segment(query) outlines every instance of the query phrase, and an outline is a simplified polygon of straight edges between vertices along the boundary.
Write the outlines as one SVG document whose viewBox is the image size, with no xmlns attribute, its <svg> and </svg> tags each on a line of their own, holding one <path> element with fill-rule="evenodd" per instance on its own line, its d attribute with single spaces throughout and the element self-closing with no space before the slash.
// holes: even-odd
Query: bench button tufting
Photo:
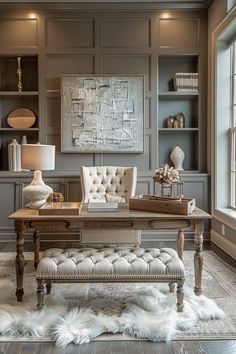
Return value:
<svg viewBox="0 0 236 354">
<path fill-rule="evenodd" d="M 84 250 L 62 250 L 56 253 L 51 250 L 47 250 L 47 255 L 40 260 L 36 271 L 36 275 L 38 282 L 46 277 L 52 282 L 56 282 L 63 279 L 65 283 L 73 281 L 78 282 L 85 279 L 97 281 L 98 273 L 102 272 L 102 277 L 111 279 L 112 282 L 130 279 L 130 282 L 135 282 L 135 279 L 147 281 L 168 282 L 173 282 L 173 278 L 179 280 L 183 283 L 184 279 L 184 267 L 176 252 L 173 250 L 166 252 L 162 250 L 154 249 L 134 248 L 111 247 L 98 249 L 88 248 L 84 248 Z M 182 312 L 183 304 L 178 304 L 178 310 Z"/>
</svg>

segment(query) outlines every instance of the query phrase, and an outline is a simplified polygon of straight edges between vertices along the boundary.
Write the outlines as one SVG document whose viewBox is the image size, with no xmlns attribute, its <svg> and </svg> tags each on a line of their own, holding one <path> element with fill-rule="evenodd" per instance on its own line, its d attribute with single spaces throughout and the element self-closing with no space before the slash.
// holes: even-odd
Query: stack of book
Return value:
<svg viewBox="0 0 236 354">
<path fill-rule="evenodd" d="M 118 203 L 114 202 L 107 202 L 109 203 L 103 202 L 91 202 L 89 203 L 88 204 L 88 212 L 104 212 L 117 211 L 118 209 Z"/>
<path fill-rule="evenodd" d="M 176 73 L 175 76 L 175 87 L 176 91 L 181 92 L 198 92 L 198 73 Z"/>
</svg>

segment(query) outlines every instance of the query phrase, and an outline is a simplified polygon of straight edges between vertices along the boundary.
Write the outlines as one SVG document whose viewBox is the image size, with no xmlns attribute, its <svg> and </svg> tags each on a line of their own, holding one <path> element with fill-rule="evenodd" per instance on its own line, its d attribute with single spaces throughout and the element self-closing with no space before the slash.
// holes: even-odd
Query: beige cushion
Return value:
<svg viewBox="0 0 236 354">
<path fill-rule="evenodd" d="M 65 250 L 57 248 L 47 250 L 44 256 L 39 262 L 36 273 L 36 278 L 55 279 L 60 278 L 75 279 L 84 276 L 108 276 L 126 276 L 130 275 L 136 276 L 140 275 L 149 276 L 157 276 L 184 277 L 184 267 L 175 250 L 168 248 L 157 249 L 155 248 L 126 248 L 118 247 L 116 248 L 105 248 L 97 249 L 93 248 L 67 249 Z"/>
</svg>

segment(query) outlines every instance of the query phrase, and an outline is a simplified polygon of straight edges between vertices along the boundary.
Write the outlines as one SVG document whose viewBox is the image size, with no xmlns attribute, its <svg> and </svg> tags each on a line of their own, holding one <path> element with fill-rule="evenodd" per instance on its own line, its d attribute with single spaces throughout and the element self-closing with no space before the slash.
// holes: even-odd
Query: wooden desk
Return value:
<svg viewBox="0 0 236 354">
<path fill-rule="evenodd" d="M 76 216 L 66 216 L 62 215 L 58 216 L 51 216 L 39 215 L 38 210 L 24 209 L 19 209 L 8 217 L 15 220 L 16 244 L 16 279 L 17 283 L 16 296 L 18 301 L 21 301 L 24 293 L 23 287 L 24 267 L 25 263 L 24 258 L 24 232 L 32 229 L 33 235 L 35 267 L 39 260 L 39 247 L 40 241 L 39 236 L 41 231 L 75 232 L 84 229 L 128 229 L 133 230 L 174 229 L 178 230 L 177 243 L 178 256 L 182 259 L 184 243 L 184 234 L 183 230 L 188 229 L 195 229 L 195 235 L 194 239 L 195 249 L 194 259 L 195 279 L 195 285 L 194 290 L 196 295 L 200 295 L 202 291 L 201 285 L 203 264 L 202 249 L 204 226 L 204 220 L 212 218 L 210 215 L 199 209 L 197 209 L 189 216 L 165 214 L 132 210 L 129 210 L 126 205 L 121 206 L 118 211 L 112 212 L 88 212 L 86 203 L 82 209 L 80 215 Z"/>
</svg>

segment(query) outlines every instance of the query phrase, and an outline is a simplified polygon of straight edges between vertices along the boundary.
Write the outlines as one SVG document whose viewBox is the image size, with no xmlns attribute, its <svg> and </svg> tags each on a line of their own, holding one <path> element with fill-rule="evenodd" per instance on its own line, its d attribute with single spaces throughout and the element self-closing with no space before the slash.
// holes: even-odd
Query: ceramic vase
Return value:
<svg viewBox="0 0 236 354">
<path fill-rule="evenodd" d="M 22 136 L 21 144 L 27 144 L 28 143 L 27 138 L 27 136 L 25 135 Z"/>
<path fill-rule="evenodd" d="M 21 147 L 19 143 L 18 143 L 16 139 L 13 139 L 11 143 L 8 146 L 8 153 L 9 171 L 15 172 L 20 171 L 21 171 Z"/>
<path fill-rule="evenodd" d="M 184 158 L 185 158 L 185 154 L 183 150 L 178 146 L 175 146 L 172 151 L 170 155 L 170 158 L 173 163 L 176 170 L 183 170 L 183 166 L 182 166 Z"/>
</svg>

